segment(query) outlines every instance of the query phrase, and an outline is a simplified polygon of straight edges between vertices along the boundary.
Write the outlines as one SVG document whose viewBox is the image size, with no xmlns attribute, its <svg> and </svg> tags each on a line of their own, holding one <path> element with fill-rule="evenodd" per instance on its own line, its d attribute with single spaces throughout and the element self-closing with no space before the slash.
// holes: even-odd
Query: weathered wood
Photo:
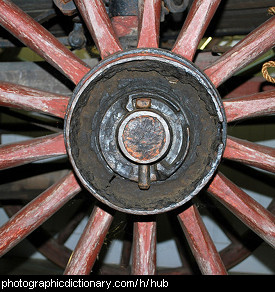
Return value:
<svg viewBox="0 0 275 292">
<path fill-rule="evenodd" d="M 261 116 L 265 116 L 275 114 L 275 90 L 271 90 L 273 91 L 268 91 L 254 94 L 246 96 L 236 98 L 224 99 L 223 104 L 226 112 L 227 122 L 237 121 L 239 120 L 256 117 Z"/>
<path fill-rule="evenodd" d="M 85 228 L 70 259 L 66 268 L 64 274 L 69 275 L 85 275 L 90 274 L 91 270 L 98 255 L 110 226 L 113 218 L 113 216 L 107 212 L 96 206 L 93 211 Z"/>
<path fill-rule="evenodd" d="M 92 1 L 88 0 L 75 0 L 75 4 L 76 4 L 86 24 L 88 29 L 94 40 L 102 58 L 106 57 L 117 52 L 122 51 L 122 48 L 116 35 L 113 29 L 111 21 L 106 11 L 104 4 L 102 0 L 96 0 Z"/>
<path fill-rule="evenodd" d="M 218 252 L 207 230 L 197 209 L 194 205 L 192 205 L 184 211 L 178 215 L 178 219 L 180 223 L 190 247 L 200 269 L 203 274 L 210 275 L 222 275 L 227 274 L 226 270 L 222 262 Z"/>
<path fill-rule="evenodd" d="M 253 199 L 237 186 L 223 175 L 221 173 L 217 173 L 210 185 L 208 191 L 210 194 L 224 205 L 237 217 L 245 224 L 256 233 L 264 240 L 274 248 L 275 246 L 275 216 L 261 205 Z"/>
<path fill-rule="evenodd" d="M 39 112 L 51 115 L 62 118 L 64 118 L 69 99 L 69 97 L 64 96 L 28 87 L 7 82 L 0 81 L 0 106 L 7 106 L 7 107 L 23 109 L 28 111 L 32 111 Z"/>
<path fill-rule="evenodd" d="M 28 204 L 17 213 L 6 223 L 0 228 L 0 235 L 1 239 L 0 244 L 0 256 L 6 253 L 39 226 L 48 219 L 66 203 L 78 193 L 81 189 L 72 172 L 70 173 L 48 189 Z"/>
<path fill-rule="evenodd" d="M 123 240 L 122 252 L 121 253 L 120 266 L 121 268 L 125 268 L 125 269 L 129 268 L 130 259 L 131 257 L 132 245 L 132 241 L 130 240 Z"/>
<path fill-rule="evenodd" d="M 158 48 L 159 42 L 159 30 L 160 26 L 161 8 L 161 0 L 141 0 L 139 8 L 139 25 L 138 48 Z"/>
<path fill-rule="evenodd" d="M 192 4 L 189 12 L 184 24 L 174 45 L 172 52 L 180 55 L 192 61 L 198 47 L 199 43 L 203 36 L 205 32 L 221 1 L 222 0 L 195 0 Z"/>
<path fill-rule="evenodd" d="M 0 0 L 0 24 L 12 34 L 39 55 L 69 78 L 70 78 L 76 85 L 90 69 L 87 64 L 86 64 L 62 44 L 49 32 L 43 27 L 9 0 Z"/>
<path fill-rule="evenodd" d="M 132 271 L 131 273 L 135 275 L 152 275 L 156 273 L 156 222 L 154 221 L 152 222 L 135 222 L 134 225 L 133 251 L 133 256 Z"/>
<path fill-rule="evenodd" d="M 66 151 L 64 141 L 63 134 L 53 134 L 41 138 L 37 138 L 21 142 L 0 146 L 0 169 L 5 169 L 44 159 L 66 154 Z"/>
<path fill-rule="evenodd" d="M 236 161 L 252 166 L 265 170 L 272 172 L 275 172 L 275 148 L 270 147 L 254 143 L 240 139 L 234 137 L 228 136 L 225 150 L 223 156 L 224 158 Z"/>
<path fill-rule="evenodd" d="M 132 15 L 134 16 L 115 16 L 111 18 L 112 25 L 115 33 L 118 38 L 128 36 L 132 37 L 137 36 L 138 24 L 138 16 Z"/>
<path fill-rule="evenodd" d="M 205 73 L 211 80 L 216 87 L 220 85 L 238 71 L 253 61 L 257 58 L 262 54 L 266 52 L 274 46 L 275 42 L 275 15 L 268 20 L 248 35 L 231 49 L 224 54 L 215 62 L 204 70 Z"/>
</svg>

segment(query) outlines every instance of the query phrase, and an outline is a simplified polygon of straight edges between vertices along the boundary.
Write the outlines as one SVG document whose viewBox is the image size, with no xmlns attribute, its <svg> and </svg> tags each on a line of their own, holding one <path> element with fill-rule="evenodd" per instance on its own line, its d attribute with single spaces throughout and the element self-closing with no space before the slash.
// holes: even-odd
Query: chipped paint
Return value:
<svg viewBox="0 0 275 292">
<path fill-rule="evenodd" d="M 23 208 L 16 214 L 5 224 L 0 229 L 0 235 L 1 239 L 0 246 L 0 256 L 4 255 L 7 252 L 19 242 L 48 219 L 66 203 L 76 195 L 80 191 L 80 187 L 77 182 L 72 172 L 71 172 L 40 195 Z"/>
</svg>

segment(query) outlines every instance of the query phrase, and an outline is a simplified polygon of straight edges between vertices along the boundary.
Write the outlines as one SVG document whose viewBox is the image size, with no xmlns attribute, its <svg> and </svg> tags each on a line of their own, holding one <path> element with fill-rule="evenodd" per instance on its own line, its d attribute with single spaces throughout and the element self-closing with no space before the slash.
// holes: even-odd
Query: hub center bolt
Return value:
<svg viewBox="0 0 275 292">
<path fill-rule="evenodd" d="M 150 165 L 156 162 L 165 156 L 169 147 L 171 140 L 171 136 L 168 124 L 164 118 L 158 113 L 149 109 L 138 110 L 134 111 L 125 117 L 118 129 L 118 144 L 123 154 L 130 160 L 135 163 L 139 164 L 139 178 L 138 182 L 141 189 L 148 189 L 150 186 Z"/>
</svg>

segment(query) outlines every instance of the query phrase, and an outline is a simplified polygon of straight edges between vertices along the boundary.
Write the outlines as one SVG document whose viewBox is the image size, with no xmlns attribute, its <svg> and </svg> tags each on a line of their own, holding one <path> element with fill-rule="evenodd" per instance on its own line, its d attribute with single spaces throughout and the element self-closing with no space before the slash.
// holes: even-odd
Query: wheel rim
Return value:
<svg viewBox="0 0 275 292">
<path fill-rule="evenodd" d="M 3 26 L 59 70 L 77 85 L 83 77 L 86 82 L 85 75 L 89 76 L 90 68 L 61 45 L 45 30 L 28 17 L 9 1 L 1 1 L 0 19 Z M 67 175 L 21 210 L 1 228 L 1 236 L 5 239 L 1 246 L 1 254 L 5 253 L 34 230 L 79 192 L 81 188 L 73 173 Z M 216 173 L 207 190 L 216 199 L 220 201 L 236 216 L 274 248 L 274 216 L 219 172 Z M 271 18 L 213 64 L 203 70 L 216 88 L 237 71 L 274 46 L 274 17 Z M 202 273 L 207 274 L 225 274 L 226 270 L 194 203 L 177 215 L 185 235 Z M 95 207 L 88 223 L 65 270 L 65 274 L 89 274 L 113 219 L 113 211 L 106 211 L 104 207 Z M 1 82 L 1 105 L 37 111 L 64 118 L 65 114 L 64 105 L 69 104 L 66 97 L 48 93 L 20 86 Z M 46 158 L 67 154 L 62 134 L 55 134 L 44 138 L 38 138 L 33 141 L 1 146 L 0 155 L 0 167 L 4 169 Z M 75 1 L 105 63 L 115 57 L 117 53 L 123 55 L 120 43 L 114 32 L 102 1 L 97 1 L 94 5 L 87 1 Z M 192 61 L 199 42 L 218 6 L 220 1 L 199 1 L 194 1 L 184 25 L 170 55 L 175 54 Z M 154 274 L 156 270 L 156 221 L 150 217 L 134 223 L 134 240 L 132 274 Z M 227 137 L 227 144 L 223 157 L 273 172 L 275 168 L 274 148 L 260 146 L 231 137 Z M 233 100 L 228 100 L 223 103 L 225 113 L 228 122 L 244 118 L 274 113 L 274 91 Z M 143 1 L 139 24 L 138 49 L 149 48 L 155 52 L 158 45 L 161 1 Z M 209 181 L 219 163 L 220 156 L 218 156 L 209 176 L 199 190 Z M 66 148 L 71 149 L 68 140 L 70 128 L 66 127 Z M 25 23 L 22 27 L 24 34 L 20 34 L 16 21 Z M 245 111 L 239 109 L 238 102 L 246 101 Z M 219 140 L 225 141 L 225 124 Z M 38 96 L 39 104 L 34 103 L 33 96 Z M 163 212 L 171 209 L 169 207 L 160 206 Z M 17 92 L 15 96 L 9 94 L 15 88 Z M 72 107 L 73 101 L 69 106 L 68 117 Z M 39 38 L 41 34 L 45 36 L 44 41 Z M 184 200 L 172 207 L 184 204 Z M 119 207 L 120 212 L 128 209 Z M 36 218 L 35 222 L 30 219 L 32 216 Z M 220 113 L 224 112 L 219 104 Z M 78 87 L 86 83 L 82 81 Z M 259 46 L 259 41 L 265 45 Z M 66 123 L 70 124 L 70 117 Z M 69 150 L 69 157 L 73 160 Z M 225 123 L 224 117 L 221 123 Z M 223 151 L 223 144 L 220 155 Z M 56 56 L 61 56 L 59 60 Z"/>
</svg>

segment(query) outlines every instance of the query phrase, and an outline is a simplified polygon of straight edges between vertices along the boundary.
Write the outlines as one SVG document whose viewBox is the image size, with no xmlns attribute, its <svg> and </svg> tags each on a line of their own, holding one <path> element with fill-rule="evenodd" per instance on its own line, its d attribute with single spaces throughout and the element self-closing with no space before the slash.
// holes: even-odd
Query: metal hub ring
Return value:
<svg viewBox="0 0 275 292">
<path fill-rule="evenodd" d="M 161 213 L 176 208 L 189 200 L 201 190 L 211 178 L 220 162 L 226 141 L 226 122 L 224 110 L 217 90 L 204 74 L 190 62 L 179 56 L 161 49 L 137 49 L 116 54 L 103 60 L 85 76 L 75 90 L 69 105 L 65 123 L 65 132 L 68 154 L 75 171 L 82 183 L 96 198 L 113 208 L 127 213 L 147 215 Z M 147 133 L 144 142 L 140 133 Z"/>
</svg>

